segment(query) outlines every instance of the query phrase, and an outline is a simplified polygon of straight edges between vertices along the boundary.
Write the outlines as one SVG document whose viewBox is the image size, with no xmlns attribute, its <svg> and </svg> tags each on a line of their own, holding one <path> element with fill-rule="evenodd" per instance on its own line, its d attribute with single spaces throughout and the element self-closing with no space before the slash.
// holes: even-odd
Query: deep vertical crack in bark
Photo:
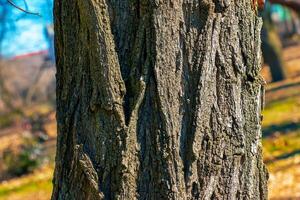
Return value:
<svg viewBox="0 0 300 200">
<path fill-rule="evenodd" d="M 57 103 L 58 139 L 54 185 L 52 199 L 118 199 L 122 200 L 143 199 L 172 199 L 176 200 L 191 199 L 267 199 L 266 184 L 267 174 L 262 161 L 260 137 L 261 137 L 260 120 L 261 99 L 260 56 L 260 31 L 261 21 L 251 9 L 250 1 L 218 0 L 175 0 L 171 1 L 153 0 L 75 0 L 71 2 L 56 0 L 55 5 L 55 18 L 57 69 Z"/>
</svg>

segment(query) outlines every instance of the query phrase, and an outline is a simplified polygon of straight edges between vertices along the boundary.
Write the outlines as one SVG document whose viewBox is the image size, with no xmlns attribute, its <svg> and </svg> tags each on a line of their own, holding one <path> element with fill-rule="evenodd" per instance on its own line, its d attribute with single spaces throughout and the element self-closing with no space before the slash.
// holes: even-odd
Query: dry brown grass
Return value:
<svg viewBox="0 0 300 200">
<path fill-rule="evenodd" d="M 266 107 L 264 113 L 263 130 L 267 131 L 271 135 L 263 139 L 264 156 L 267 162 L 268 160 L 267 167 L 270 173 L 269 186 L 269 198 L 272 200 L 295 200 L 300 199 L 300 118 L 300 45 L 295 47 L 291 47 L 285 50 L 284 55 L 286 61 L 287 59 L 288 79 L 284 81 L 276 83 L 270 83 L 267 85 L 266 96 Z M 264 68 L 262 72 L 264 77 L 268 80 L 270 80 L 270 76 L 267 68 Z"/>
</svg>

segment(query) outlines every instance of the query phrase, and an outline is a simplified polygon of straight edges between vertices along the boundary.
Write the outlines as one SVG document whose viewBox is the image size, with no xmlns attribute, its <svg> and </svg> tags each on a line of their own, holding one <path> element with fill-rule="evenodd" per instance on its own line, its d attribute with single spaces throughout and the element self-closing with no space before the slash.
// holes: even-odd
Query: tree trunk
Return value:
<svg viewBox="0 0 300 200">
<path fill-rule="evenodd" d="M 269 66 L 270 71 L 272 79 L 272 82 L 277 82 L 286 79 L 286 71 L 284 63 L 283 58 L 282 46 L 280 38 L 276 30 L 274 30 L 274 28 L 266 26 L 262 29 L 262 52 L 264 60 Z"/>
<path fill-rule="evenodd" d="M 57 70 L 57 109 L 58 137 L 54 186 L 52 199 L 82 199 L 86 200 L 111 199 L 129 200 L 192 199 L 267 199 L 267 173 L 262 160 L 261 145 L 261 111 L 263 96 L 263 87 L 259 72 L 261 64 L 260 39 L 261 20 L 252 9 L 250 0 L 199 0 L 87 0 L 67 1 L 55 0 L 55 19 Z"/>
</svg>

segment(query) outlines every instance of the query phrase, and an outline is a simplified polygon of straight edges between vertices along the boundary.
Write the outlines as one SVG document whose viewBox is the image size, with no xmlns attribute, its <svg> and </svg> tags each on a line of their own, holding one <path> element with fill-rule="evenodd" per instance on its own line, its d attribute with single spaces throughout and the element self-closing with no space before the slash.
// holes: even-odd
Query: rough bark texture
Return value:
<svg viewBox="0 0 300 200">
<path fill-rule="evenodd" d="M 267 173 L 262 161 L 261 148 L 261 111 L 263 96 L 263 87 L 259 72 L 261 63 L 260 40 L 261 21 L 252 9 L 250 0 L 76 0 L 67 1 L 55 0 L 55 20 L 57 67 L 57 104 L 58 142 L 53 194 L 51 199 L 103 199 L 146 200 L 174 199 L 178 200 L 191 199 L 267 199 Z"/>
</svg>

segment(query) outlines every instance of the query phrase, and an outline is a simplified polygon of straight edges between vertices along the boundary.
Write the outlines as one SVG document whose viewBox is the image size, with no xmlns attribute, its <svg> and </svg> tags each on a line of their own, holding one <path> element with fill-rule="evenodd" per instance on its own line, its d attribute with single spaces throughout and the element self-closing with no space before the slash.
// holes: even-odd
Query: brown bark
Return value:
<svg viewBox="0 0 300 200">
<path fill-rule="evenodd" d="M 259 75 L 260 65 L 260 35 L 261 21 L 251 8 L 251 1 L 247 0 L 234 1 L 210 0 L 201 1 L 189 0 L 89 0 L 65 1 L 55 0 L 55 21 L 57 68 L 57 106 L 58 142 L 53 194 L 51 199 L 154 199 L 267 199 L 267 192 L 266 188 L 267 174 L 262 161 L 261 148 L 261 112 L 263 91 L 262 81 Z"/>
</svg>

